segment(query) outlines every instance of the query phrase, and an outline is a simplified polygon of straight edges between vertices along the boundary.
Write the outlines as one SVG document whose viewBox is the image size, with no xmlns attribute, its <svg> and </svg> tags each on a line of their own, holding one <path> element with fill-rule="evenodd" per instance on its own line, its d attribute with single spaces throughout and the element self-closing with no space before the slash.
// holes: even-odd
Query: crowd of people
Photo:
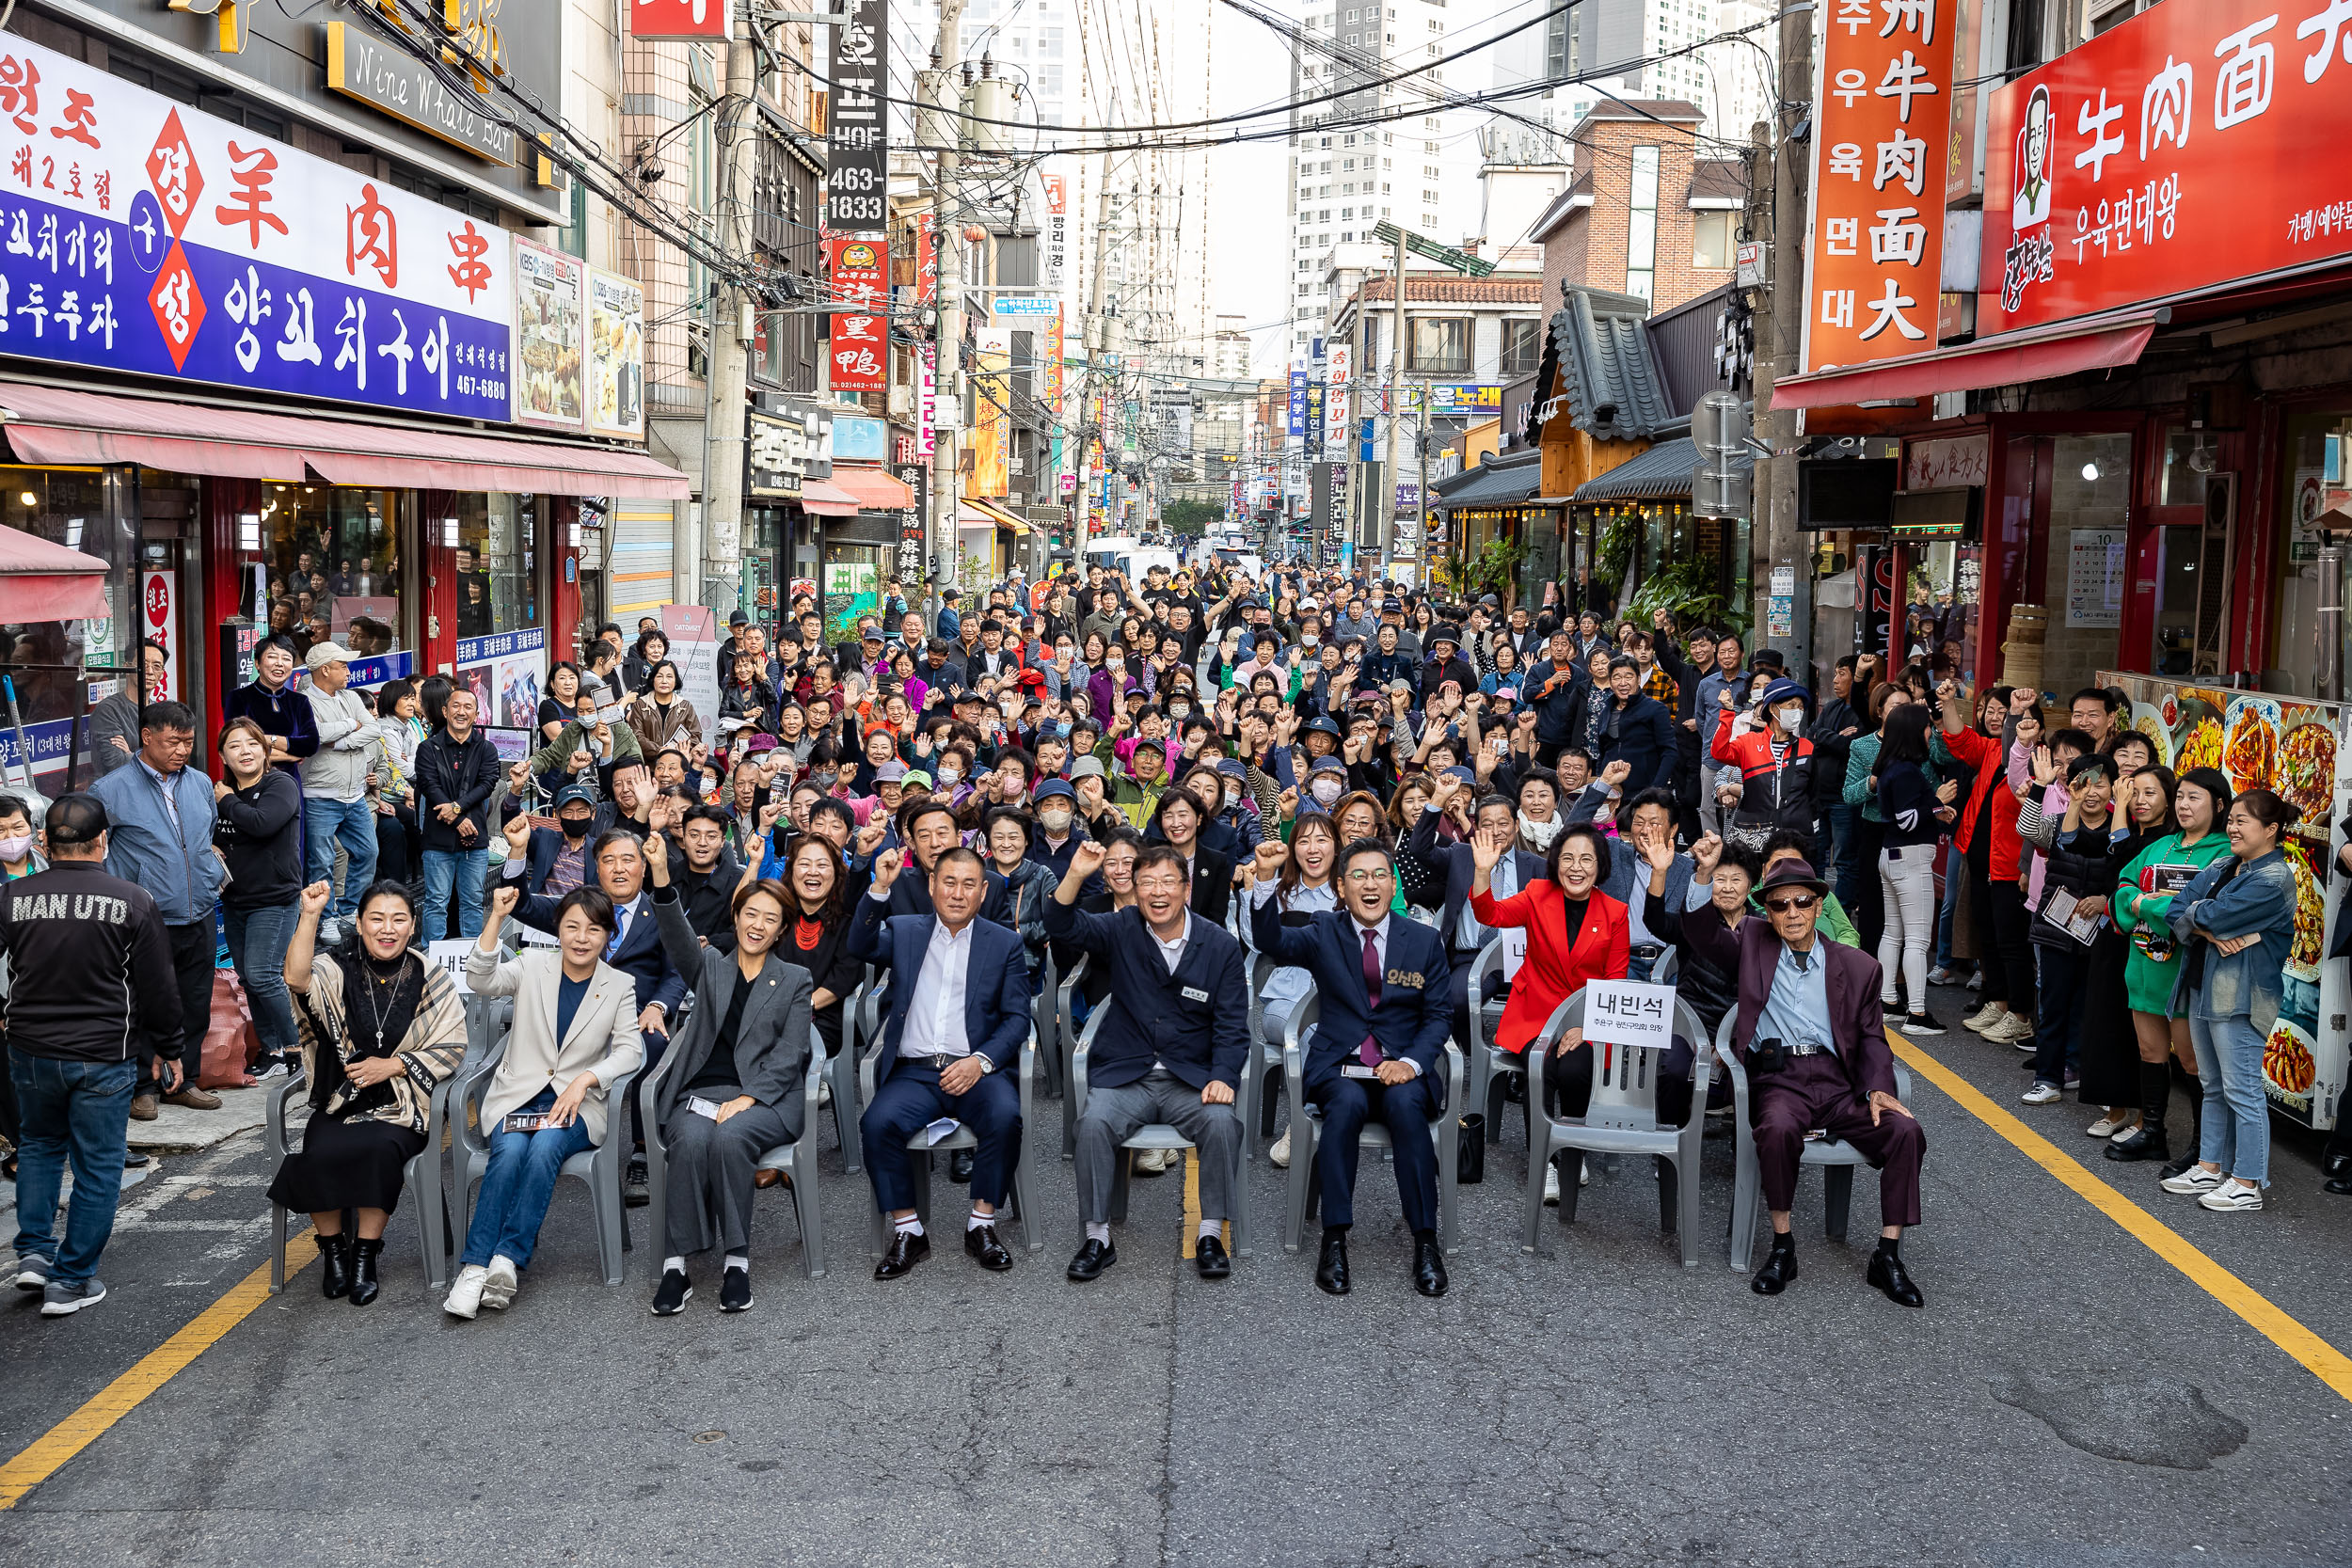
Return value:
<svg viewBox="0 0 2352 1568">
<path fill-rule="evenodd" d="M 1664 963 L 1711 1035 L 1723 1018 L 1756 1085 L 1755 1136 L 1774 1243 L 1753 1288 L 1776 1294 L 1796 1278 L 1790 1193 L 1808 1135 L 1846 1138 L 1884 1172 L 1870 1283 L 1899 1304 L 1921 1305 L 1899 1239 L 1919 1218 L 1923 1134 L 1897 1092 L 1885 1028 L 1941 1035 L 1929 988 L 1966 980 L 1978 1002 L 1963 1026 L 2027 1055 L 2029 1106 L 2080 1098 L 2111 1160 L 2160 1162 L 2163 1188 L 2228 1212 L 2262 1207 L 2269 1133 L 2260 1069 L 2296 910 L 2285 801 L 2201 768 L 2175 776 L 2095 687 L 2051 711 L 2035 690 L 1964 690 L 1921 663 L 1839 658 L 1826 695 L 1733 631 L 1517 604 L 1404 591 L 1310 570 L 1249 576 L 1210 564 L 1129 582 L 1104 570 L 911 601 L 897 581 L 834 641 L 805 596 L 771 629 L 733 618 L 715 712 L 698 712 L 656 624 L 605 627 L 550 673 L 520 760 L 501 762 L 471 689 L 437 676 L 354 689 L 351 649 L 322 639 L 263 641 L 199 771 L 191 710 L 157 701 L 101 737 L 97 782 L 46 810 L 0 798 L 0 944 L 18 981 L 8 1013 L 19 1190 L 18 1282 L 60 1315 L 103 1296 L 94 1275 L 125 1161 L 124 1120 L 220 1104 L 195 1078 L 213 1002 L 216 911 L 262 1044 L 255 1077 L 305 1074 L 311 1118 L 271 1196 L 313 1219 L 327 1296 L 372 1301 L 383 1230 L 467 1041 L 454 981 L 420 949 L 454 935 L 472 990 L 515 999 L 504 1050 L 469 1085 L 487 1157 L 446 1310 L 461 1320 L 514 1303 L 564 1162 L 625 1137 L 624 1201 L 652 1201 L 646 1126 L 631 1075 L 660 1073 L 652 1106 L 665 1247 L 652 1311 L 684 1310 L 696 1255 L 718 1253 L 721 1309 L 751 1307 L 751 1221 L 763 1152 L 800 1137 L 810 1050 L 838 1054 L 866 970 L 888 976 L 861 1149 L 890 1238 L 877 1277 L 910 1274 L 930 1251 L 912 1163 L 943 1123 L 969 1131 L 948 1174 L 970 1190 L 964 1250 L 988 1271 L 1015 1266 L 999 1234 L 1023 1132 L 1012 1080 L 1039 984 L 1087 960 L 1073 1009 L 1093 1026 L 1075 1178 L 1086 1238 L 1068 1276 L 1090 1281 L 1116 1261 L 1111 1209 L 1119 1161 L 1153 1175 L 1173 1156 L 1120 1147 L 1141 1125 L 1170 1125 L 1202 1154 L 1198 1271 L 1222 1278 L 1243 1140 L 1237 1085 L 1311 989 L 1320 1003 L 1302 1083 L 1319 1129 L 1287 1128 L 1270 1156 L 1313 1159 L 1321 1189 L 1320 1287 L 1345 1294 L 1359 1129 L 1387 1126 L 1419 1291 L 1445 1292 L 1431 1129 L 1446 1113 L 1443 1044 L 1472 1037 L 1472 972 L 1502 943 L 1502 1052 L 1523 1053 L 1587 980 L 1651 978 Z M 1595 1055 L 1573 1028 L 1552 1042 L 1546 1111 L 1582 1115 Z M 1691 1040 L 1661 1060 L 1661 1117 L 1693 1117 Z M 2176 1158 L 2165 1118 L 2181 1077 L 2197 1133 Z M 2328 1155 L 2329 1190 L 2352 1193 L 2351 1143 Z M 1542 1173 L 1549 1200 L 1586 1174 L 1565 1160 Z M 1252 1037 L 1250 958 L 1271 961 Z M 72 1161 L 73 1203 L 57 1238 L 59 1171 Z"/>
</svg>

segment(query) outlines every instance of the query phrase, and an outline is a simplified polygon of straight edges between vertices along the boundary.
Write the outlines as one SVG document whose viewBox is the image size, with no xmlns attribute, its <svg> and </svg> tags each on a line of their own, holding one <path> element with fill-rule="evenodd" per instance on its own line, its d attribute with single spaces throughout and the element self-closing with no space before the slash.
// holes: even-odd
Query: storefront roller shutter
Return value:
<svg viewBox="0 0 2352 1568">
<path fill-rule="evenodd" d="M 608 533 L 606 559 L 608 611 L 612 619 L 626 627 L 634 626 L 636 619 L 673 602 L 673 508 L 667 501 L 621 499 L 616 501 Z"/>
</svg>

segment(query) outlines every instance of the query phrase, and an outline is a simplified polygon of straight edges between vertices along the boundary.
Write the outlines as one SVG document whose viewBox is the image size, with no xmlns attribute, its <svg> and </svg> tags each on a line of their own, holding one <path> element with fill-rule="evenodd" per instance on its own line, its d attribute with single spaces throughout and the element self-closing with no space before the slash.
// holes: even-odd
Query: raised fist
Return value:
<svg viewBox="0 0 2352 1568">
<path fill-rule="evenodd" d="M 490 899 L 491 929 L 495 930 L 512 917 L 520 900 L 521 889 L 519 882 L 502 880 L 491 890 Z"/>
<path fill-rule="evenodd" d="M 890 849 L 877 855 L 873 863 L 873 885 L 876 890 L 886 894 L 894 884 L 902 868 L 903 857 L 901 850 Z"/>
<path fill-rule="evenodd" d="M 1091 876 L 1098 872 L 1105 858 L 1105 848 L 1100 844 L 1090 840 L 1081 842 L 1073 850 L 1071 868 L 1082 876 Z"/>
</svg>

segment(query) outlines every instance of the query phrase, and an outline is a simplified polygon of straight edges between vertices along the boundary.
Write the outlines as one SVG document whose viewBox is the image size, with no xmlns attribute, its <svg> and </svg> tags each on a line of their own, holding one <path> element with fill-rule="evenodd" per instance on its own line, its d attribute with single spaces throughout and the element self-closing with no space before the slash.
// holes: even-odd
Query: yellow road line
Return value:
<svg viewBox="0 0 2352 1568">
<path fill-rule="evenodd" d="M 2352 1358 L 2320 1337 L 1999 1105 L 1957 1072 L 1889 1029 L 1890 1045 L 1904 1061 L 2038 1164 L 2297 1361 L 2341 1396 L 2352 1402 Z"/>
<path fill-rule="evenodd" d="M 227 1334 L 269 1296 L 270 1265 L 264 1262 L 160 1346 L 0 1467 L 0 1511 L 12 1510 L 28 1495 Z M 289 1280 L 299 1275 L 310 1259 L 290 1262 Z"/>
</svg>

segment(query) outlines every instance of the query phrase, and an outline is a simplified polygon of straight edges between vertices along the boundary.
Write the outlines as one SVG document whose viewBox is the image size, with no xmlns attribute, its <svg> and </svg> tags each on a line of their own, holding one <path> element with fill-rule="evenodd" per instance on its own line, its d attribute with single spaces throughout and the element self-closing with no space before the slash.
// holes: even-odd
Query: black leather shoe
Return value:
<svg viewBox="0 0 2352 1568">
<path fill-rule="evenodd" d="M 1921 1293 L 1907 1273 L 1900 1255 L 1882 1247 L 1873 1251 L 1867 1271 L 1867 1282 L 1897 1304 L 1915 1308 L 1924 1305 Z"/>
<path fill-rule="evenodd" d="M 1195 1261 L 1200 1276 L 1205 1279 L 1221 1279 L 1229 1276 L 1232 1271 L 1231 1258 L 1218 1236 L 1203 1236 L 1196 1241 Z"/>
<path fill-rule="evenodd" d="M 648 1170 L 645 1161 L 641 1157 L 630 1158 L 626 1167 L 623 1183 L 625 1205 L 631 1208 L 646 1206 L 649 1202 Z"/>
<path fill-rule="evenodd" d="M 876 1280 L 895 1279 L 906 1275 L 930 1252 L 929 1235 L 900 1230 L 895 1234 L 885 1254 L 874 1271 Z"/>
<path fill-rule="evenodd" d="M 1073 1257 L 1067 1270 L 1067 1277 L 1074 1282 L 1090 1282 L 1118 1260 L 1114 1243 L 1089 1238 Z"/>
<path fill-rule="evenodd" d="M 2330 1178 L 2323 1183 L 2323 1190 L 2331 1195 L 2352 1196 L 2352 1170 L 2347 1170 L 2344 1173 Z"/>
<path fill-rule="evenodd" d="M 1448 1282 L 1442 1253 L 1442 1248 L 1434 1236 L 1415 1240 L 1414 1282 L 1416 1291 L 1425 1297 L 1440 1297 L 1446 1292 Z"/>
<path fill-rule="evenodd" d="M 340 1299 L 348 1295 L 351 1288 L 351 1235 L 346 1232 L 330 1237 L 315 1236 L 321 1262 L 323 1294 L 328 1299 Z"/>
<path fill-rule="evenodd" d="M 664 1270 L 651 1307 L 651 1315 L 667 1316 L 679 1314 L 693 1293 L 690 1278 L 683 1270 Z"/>
<path fill-rule="evenodd" d="M 2322 1165 L 2323 1176 L 2334 1178 L 2352 1174 L 2352 1152 L 2329 1152 L 2323 1157 Z"/>
<path fill-rule="evenodd" d="M 2190 1166 L 2199 1163 L 2198 1148 L 2192 1147 L 2189 1152 L 2168 1162 L 2161 1166 L 2158 1173 L 2160 1180 L 2169 1180 L 2183 1173 Z M 2191 1140 L 2194 1147 L 2197 1140 Z"/>
<path fill-rule="evenodd" d="M 1756 1293 L 1762 1295 L 1778 1295 L 1798 1276 L 1799 1269 L 1793 1245 L 1776 1245 L 1770 1252 L 1767 1259 L 1752 1278 L 1751 1287 Z"/>
<path fill-rule="evenodd" d="M 384 1243 L 381 1238 L 372 1239 L 358 1238 L 351 1243 L 351 1276 L 348 1299 L 356 1307 L 371 1304 L 380 1292 L 377 1266 Z"/>
<path fill-rule="evenodd" d="M 1315 1280 L 1320 1289 L 1331 1295 L 1346 1295 L 1350 1290 L 1344 1228 L 1329 1227 L 1324 1233 Z"/>
<path fill-rule="evenodd" d="M 2151 1123 L 2146 1123 L 2122 1139 L 2108 1141 L 2104 1153 L 2107 1160 L 2121 1162 L 2169 1161 L 2170 1157 L 2169 1137 L 2162 1128 Z"/>
<path fill-rule="evenodd" d="M 948 1178 L 950 1181 L 959 1184 L 968 1184 L 972 1178 L 976 1151 L 967 1148 L 951 1151 Z"/>
<path fill-rule="evenodd" d="M 964 1248 L 968 1255 L 991 1272 L 1008 1272 L 1013 1267 L 1014 1259 L 998 1237 L 995 1226 L 992 1223 L 974 1227 L 967 1227 L 964 1237 Z"/>
</svg>

